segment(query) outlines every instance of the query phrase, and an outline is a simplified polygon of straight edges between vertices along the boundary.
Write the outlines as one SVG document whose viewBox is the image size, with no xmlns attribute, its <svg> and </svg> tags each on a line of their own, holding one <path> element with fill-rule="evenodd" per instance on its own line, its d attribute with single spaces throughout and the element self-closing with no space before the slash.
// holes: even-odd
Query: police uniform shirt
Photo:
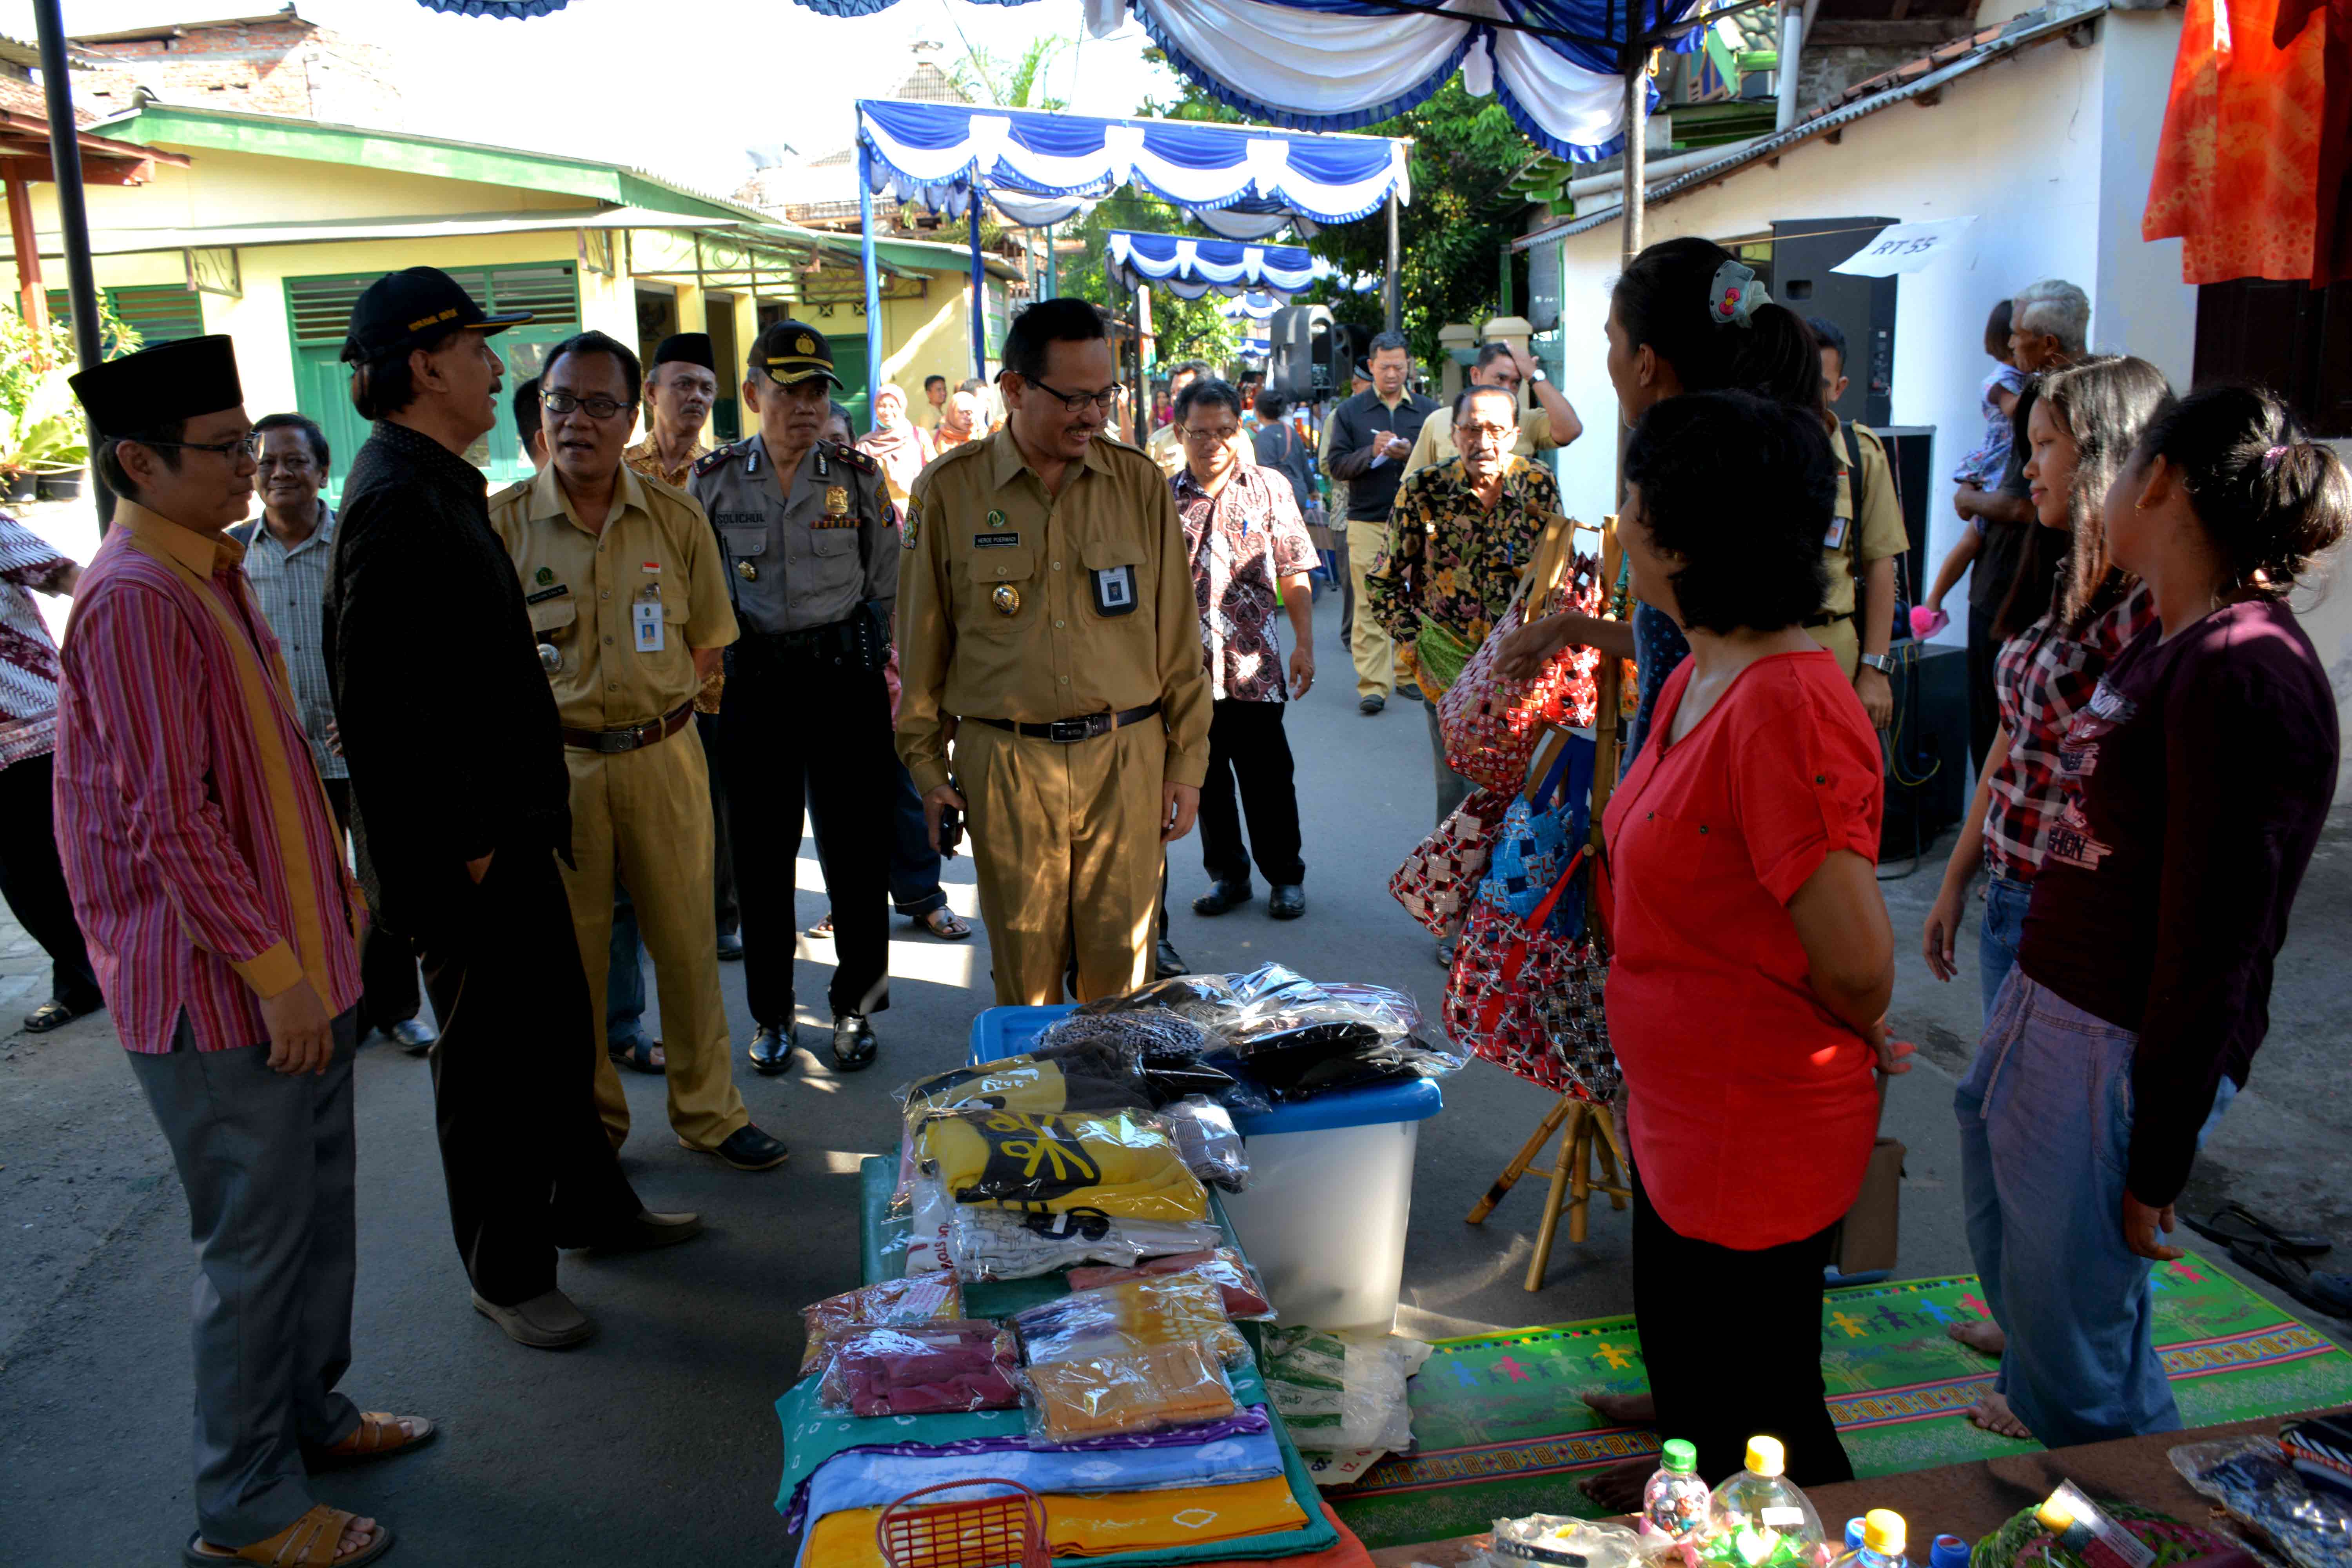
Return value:
<svg viewBox="0 0 2352 1568">
<path fill-rule="evenodd" d="M 800 632 L 848 620 L 868 601 L 887 617 L 898 592 L 900 542 L 879 466 L 866 455 L 826 440 L 814 444 L 788 479 L 780 477 L 760 435 L 717 450 L 698 463 L 688 489 L 707 511 L 726 554 L 737 613 L 746 632 L 772 635 Z"/>
<path fill-rule="evenodd" d="M 1443 409 L 1424 421 L 1402 472 L 1406 479 L 1421 468 L 1444 463 L 1460 455 L 1453 436 L 1452 410 Z M 1539 405 L 1520 412 L 1513 451 L 1519 458 L 1531 458 L 1540 452 L 1555 449 L 1559 444 L 1553 436 L 1549 411 Z"/>
<path fill-rule="evenodd" d="M 1853 434 L 1862 459 L 1863 514 L 1859 542 L 1848 537 L 1853 526 L 1853 486 L 1849 479 L 1843 433 L 1831 437 L 1838 470 L 1832 524 L 1823 542 L 1829 582 L 1822 613 L 1843 616 L 1856 609 L 1856 577 L 1866 577 L 1870 566 L 1877 561 L 1900 554 L 1910 547 L 1891 468 L 1878 437 L 1859 426 L 1846 426 Z"/>
<path fill-rule="evenodd" d="M 562 667 L 550 675 L 562 724 L 575 729 L 599 730 L 643 724 L 660 718 L 693 698 L 698 687 L 692 650 L 724 647 L 736 639 L 738 627 L 724 585 L 724 563 L 699 506 L 682 491 L 623 467 L 616 477 L 614 509 L 599 533 L 581 522 L 551 465 L 530 480 L 512 485 L 489 500 L 489 521 L 516 565 L 534 635 L 560 654 Z M 653 632 L 640 605 L 658 605 L 659 622 Z"/>
<path fill-rule="evenodd" d="M 939 458 L 916 480 L 907 517 L 908 560 L 898 631 L 902 690 L 897 743 L 919 791 L 927 793 L 948 780 L 943 720 L 960 715 L 1035 723 L 1160 704 L 1169 739 L 1165 779 L 1197 787 L 1206 775 L 1211 704 L 1189 556 L 1168 483 L 1150 458 L 1135 447 L 1097 437 L 1071 466 L 1059 497 L 1049 497 L 1007 428 Z"/>
</svg>

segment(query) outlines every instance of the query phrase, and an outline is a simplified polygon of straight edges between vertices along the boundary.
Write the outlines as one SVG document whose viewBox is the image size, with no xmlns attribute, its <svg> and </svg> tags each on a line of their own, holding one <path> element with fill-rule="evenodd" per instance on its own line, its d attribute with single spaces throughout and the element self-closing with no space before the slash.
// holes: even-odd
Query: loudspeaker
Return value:
<svg viewBox="0 0 2352 1568">
<path fill-rule="evenodd" d="M 1832 408 L 1840 417 L 1874 427 L 1889 424 L 1897 279 L 1852 277 L 1831 270 L 1871 242 L 1893 219 L 1854 217 L 1776 221 L 1769 286 L 1773 299 L 1804 317 L 1822 317 L 1836 324 L 1847 339 L 1847 392 Z"/>
<path fill-rule="evenodd" d="M 1894 681 L 1895 706 L 1894 724 L 1885 744 L 1886 771 L 1879 859 L 1882 863 L 1923 855 L 1943 827 L 1961 820 L 1965 809 L 1969 756 L 1966 649 L 1959 647 L 1906 642 L 1895 648 L 1899 663 Z"/>
<path fill-rule="evenodd" d="M 1329 308 L 1319 305 L 1278 308 L 1268 320 L 1269 362 L 1267 380 L 1269 388 L 1290 401 L 1308 401 L 1320 395 L 1319 387 L 1328 386 L 1333 325 Z"/>
<path fill-rule="evenodd" d="M 1908 637 L 1908 613 L 1931 584 L 1934 564 L 1927 556 L 1930 523 L 1927 510 L 1933 487 L 1934 426 L 1865 426 L 1882 441 L 1894 476 L 1908 541 L 1906 551 L 1900 556 L 1893 639 L 1899 641 Z"/>
</svg>

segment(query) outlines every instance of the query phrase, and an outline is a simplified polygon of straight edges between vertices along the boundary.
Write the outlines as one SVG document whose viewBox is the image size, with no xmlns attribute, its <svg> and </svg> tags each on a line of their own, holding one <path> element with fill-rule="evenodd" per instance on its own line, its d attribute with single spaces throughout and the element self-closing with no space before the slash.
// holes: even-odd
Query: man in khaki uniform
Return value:
<svg viewBox="0 0 2352 1568">
<path fill-rule="evenodd" d="M 1191 830 L 1207 766 L 1211 704 L 1188 552 L 1167 480 L 1142 452 L 1102 437 L 1117 370 L 1094 307 L 1065 297 L 1028 306 L 1010 325 L 1000 381 L 1012 417 L 995 435 L 940 457 L 917 479 L 908 510 L 898 634 L 902 691 L 896 740 L 935 831 L 942 810 L 969 811 L 982 918 L 990 932 L 999 1004 L 1059 1002 L 1073 955 L 1081 1000 L 1116 994 L 1150 979 L 1164 846 Z"/>
<path fill-rule="evenodd" d="M 1499 340 L 1482 346 L 1467 376 L 1468 385 L 1501 387 L 1517 396 L 1522 384 L 1531 387 L 1535 405 L 1519 415 L 1513 454 L 1525 458 L 1570 444 L 1583 433 L 1580 420 L 1565 396 L 1550 382 L 1538 363 Z M 1403 467 L 1403 477 L 1459 456 L 1449 417 L 1425 420 Z"/>
<path fill-rule="evenodd" d="M 572 862 L 563 874 L 600 1043 L 604 1040 L 615 871 L 625 880 L 655 967 L 664 1024 L 670 1121 L 683 1144 L 746 1169 L 772 1169 L 786 1158 L 782 1144 L 753 1126 L 731 1079 L 730 1037 L 712 936 L 712 830 L 706 762 L 698 738 L 687 731 L 696 691 L 737 633 L 715 539 L 699 508 L 680 491 L 629 469 L 620 458 L 640 394 L 635 355 L 619 342 L 592 331 L 551 350 L 540 383 L 550 463 L 537 477 L 492 497 L 489 520 L 514 563 L 556 698 L 571 784 Z M 601 1117 L 616 1149 L 628 1132 L 629 1110 L 610 1056 L 598 1050 L 596 1091 Z"/>
<path fill-rule="evenodd" d="M 1890 647 L 1897 592 L 1896 558 L 1910 547 L 1892 467 L 1876 435 L 1832 416 L 1828 422 L 1839 474 L 1832 524 L 1823 542 L 1829 584 L 1822 611 L 1802 624 L 1813 638 L 1840 659 L 1874 727 L 1887 728 L 1893 714 Z M 1846 390 L 1844 335 L 1834 324 L 1818 317 L 1810 322 L 1822 345 L 1825 404 L 1833 404 Z M 1856 489 L 1860 491 L 1860 527 L 1854 525 Z M 1853 464 L 1859 458 L 1859 485 Z"/>
</svg>

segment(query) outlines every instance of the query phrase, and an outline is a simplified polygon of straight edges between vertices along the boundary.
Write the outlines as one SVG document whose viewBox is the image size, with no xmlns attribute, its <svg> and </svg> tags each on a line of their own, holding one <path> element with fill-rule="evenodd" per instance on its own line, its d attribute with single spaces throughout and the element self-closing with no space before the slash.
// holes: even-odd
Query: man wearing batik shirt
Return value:
<svg viewBox="0 0 2352 1568">
<path fill-rule="evenodd" d="M 1186 460 L 1170 480 L 1190 556 L 1213 700 L 1209 765 L 1201 804 L 1203 862 L 1213 885 L 1192 906 L 1200 916 L 1219 915 L 1253 897 L 1249 870 L 1253 857 L 1270 885 L 1269 914 L 1293 920 L 1305 912 L 1300 832 L 1292 754 L 1283 725 L 1285 697 L 1304 697 L 1314 680 L 1309 574 L 1318 558 L 1286 479 L 1236 457 L 1242 403 L 1235 389 L 1222 380 L 1202 377 L 1187 385 L 1175 405 L 1173 426 Z M 1288 612 L 1293 637 L 1287 694 L 1276 618 L 1277 607 Z M 1242 817 L 1247 815 L 1248 847 L 1244 845 Z"/>
<path fill-rule="evenodd" d="M 1465 659 L 1475 650 L 1507 606 L 1549 517 L 1560 510 L 1559 487 L 1549 470 L 1512 453 L 1517 434 L 1516 398 L 1503 388 L 1479 385 L 1465 389 L 1454 405 L 1453 432 L 1459 457 L 1413 472 L 1399 488 L 1391 518 L 1386 552 L 1366 575 L 1370 611 L 1403 651 L 1412 649 L 1434 753 L 1437 822 L 1443 823 L 1470 793 L 1471 784 L 1446 765 L 1435 705 Z M 1448 668 L 1441 671 L 1425 657 L 1436 648 L 1446 653 Z"/>
<path fill-rule="evenodd" d="M 60 868 L 52 803 L 53 753 L 57 743 L 58 650 L 32 594 L 72 595 L 79 582 L 80 567 L 20 523 L 0 516 L 0 893 L 18 921 L 42 946 L 52 960 L 52 996 L 21 1020 L 26 1033 L 44 1033 L 105 1006 Z"/>
</svg>

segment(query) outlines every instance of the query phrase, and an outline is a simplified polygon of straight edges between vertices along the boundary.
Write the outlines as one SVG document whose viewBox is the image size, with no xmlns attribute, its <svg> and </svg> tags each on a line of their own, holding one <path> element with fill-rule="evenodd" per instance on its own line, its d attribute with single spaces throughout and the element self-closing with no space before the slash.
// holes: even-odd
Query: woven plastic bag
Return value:
<svg viewBox="0 0 2352 1568">
<path fill-rule="evenodd" d="M 1547 727 L 1590 728 L 1597 719 L 1599 651 L 1573 646 L 1561 649 L 1534 679 L 1505 678 L 1496 668 L 1503 640 L 1530 619 L 1570 610 L 1598 616 L 1604 601 L 1598 560 L 1573 552 L 1568 543 L 1572 524 L 1559 519 L 1548 528 L 1527 577 L 1505 611 L 1438 703 L 1440 733 L 1449 768 L 1478 785 L 1497 790 L 1518 790 L 1539 738 Z"/>
<path fill-rule="evenodd" d="M 1417 922 L 1441 939 L 1457 934 L 1487 869 L 1494 836 L 1516 794 L 1509 790 L 1478 790 L 1407 856 L 1390 879 L 1389 890 Z"/>
</svg>

